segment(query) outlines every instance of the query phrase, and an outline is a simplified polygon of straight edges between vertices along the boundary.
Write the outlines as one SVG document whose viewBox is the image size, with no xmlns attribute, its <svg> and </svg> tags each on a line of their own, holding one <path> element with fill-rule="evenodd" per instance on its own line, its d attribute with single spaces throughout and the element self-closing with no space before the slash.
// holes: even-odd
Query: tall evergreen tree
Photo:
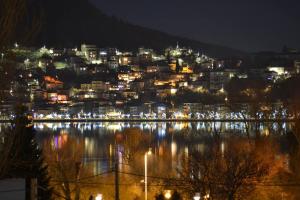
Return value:
<svg viewBox="0 0 300 200">
<path fill-rule="evenodd" d="M 13 137 L 14 139 L 12 143 L 14 148 L 10 151 L 10 155 L 9 158 L 13 161 L 9 163 L 9 167 L 6 173 L 6 177 L 17 178 L 26 178 L 26 199 L 29 199 L 30 195 L 30 180 L 37 178 L 37 185 L 38 199 L 44 200 L 51 199 L 52 188 L 50 188 L 49 184 L 50 178 L 47 171 L 47 166 L 44 162 L 42 151 L 39 147 L 36 141 L 35 136 L 35 131 L 32 125 L 27 118 L 25 112 L 25 108 L 21 107 L 17 109 L 15 118 L 12 123 L 11 134 L 7 134 L 7 137 Z"/>
</svg>

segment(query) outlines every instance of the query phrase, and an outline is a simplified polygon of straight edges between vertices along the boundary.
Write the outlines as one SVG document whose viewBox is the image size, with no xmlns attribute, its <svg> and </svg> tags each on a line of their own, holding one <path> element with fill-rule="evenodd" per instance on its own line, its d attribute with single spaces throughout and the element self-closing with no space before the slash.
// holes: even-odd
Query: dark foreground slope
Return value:
<svg viewBox="0 0 300 200">
<path fill-rule="evenodd" d="M 65 47 L 72 47 L 80 45 L 82 43 L 95 44 L 101 47 L 117 47 L 121 49 L 126 49 L 130 50 L 135 49 L 141 46 L 158 50 L 172 45 L 174 46 L 178 41 L 182 47 L 183 46 L 191 47 L 209 55 L 218 57 L 223 56 L 243 55 L 243 52 L 226 47 L 208 44 L 171 35 L 158 31 L 130 24 L 113 17 L 105 15 L 87 0 L 41 0 L 40 2 L 43 12 L 43 16 L 42 20 L 43 24 L 40 35 L 38 38 L 37 43 L 40 45 L 46 44 L 50 46 Z"/>
</svg>

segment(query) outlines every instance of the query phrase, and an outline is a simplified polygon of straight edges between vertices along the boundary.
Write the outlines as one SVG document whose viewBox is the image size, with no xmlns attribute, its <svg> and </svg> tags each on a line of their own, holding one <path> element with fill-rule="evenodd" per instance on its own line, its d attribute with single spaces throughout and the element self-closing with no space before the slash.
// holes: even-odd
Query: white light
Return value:
<svg viewBox="0 0 300 200">
<path fill-rule="evenodd" d="M 103 195 L 101 194 L 97 194 L 97 195 L 95 199 L 96 200 L 103 200 Z"/>
<path fill-rule="evenodd" d="M 196 193 L 194 197 L 192 198 L 195 200 L 200 200 L 201 198 L 200 193 Z"/>
</svg>

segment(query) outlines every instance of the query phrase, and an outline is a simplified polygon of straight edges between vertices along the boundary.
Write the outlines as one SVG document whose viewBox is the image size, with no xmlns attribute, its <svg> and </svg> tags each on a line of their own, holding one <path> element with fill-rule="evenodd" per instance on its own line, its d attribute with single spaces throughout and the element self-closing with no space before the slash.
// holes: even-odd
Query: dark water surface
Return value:
<svg viewBox="0 0 300 200">
<path fill-rule="evenodd" d="M 120 182 L 120 193 L 121 199 L 143 199 L 144 192 L 143 185 L 144 177 L 145 153 L 150 149 L 152 154 L 147 156 L 148 171 L 149 199 L 153 199 L 153 196 L 158 192 L 164 190 L 163 183 L 166 178 L 170 177 L 174 178 L 178 177 L 178 170 L 182 165 L 182 158 L 187 157 L 191 151 L 198 151 L 203 154 L 212 147 L 216 138 L 221 142 L 220 151 L 224 151 L 230 147 L 229 142 L 232 138 L 237 138 L 254 140 L 258 137 L 263 138 L 268 141 L 269 148 L 275 150 L 277 156 L 285 160 L 283 168 L 294 173 L 294 167 L 298 161 L 293 157 L 295 153 L 294 146 L 294 138 L 289 136 L 292 129 L 292 124 L 288 123 L 271 123 L 246 124 L 242 122 L 149 122 L 142 123 L 104 122 L 102 123 L 36 123 L 35 127 L 39 144 L 43 147 L 50 169 L 52 164 L 59 160 L 66 159 L 65 163 L 70 161 L 70 173 L 73 166 L 71 159 L 75 165 L 80 162 L 80 179 L 82 179 L 82 189 L 81 194 L 85 197 L 99 193 L 103 194 L 106 199 L 114 199 L 114 172 L 110 172 L 115 169 L 116 155 L 118 155 Z M 280 187 L 280 195 L 271 199 L 297 199 L 296 192 L 297 187 L 290 187 L 273 186 Z M 59 185 L 60 181 L 59 176 L 52 179 Z M 272 191 L 269 187 L 267 190 Z"/>
</svg>

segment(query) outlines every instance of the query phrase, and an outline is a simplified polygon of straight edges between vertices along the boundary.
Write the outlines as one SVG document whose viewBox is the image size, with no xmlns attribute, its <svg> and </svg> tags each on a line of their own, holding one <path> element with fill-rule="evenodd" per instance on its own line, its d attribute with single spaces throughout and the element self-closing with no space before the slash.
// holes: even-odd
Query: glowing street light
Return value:
<svg viewBox="0 0 300 200">
<path fill-rule="evenodd" d="M 170 199 L 172 197 L 171 190 L 166 190 L 164 196 L 166 199 Z"/>
<path fill-rule="evenodd" d="M 103 200 L 103 195 L 101 194 L 97 194 L 97 195 L 95 199 L 96 200 Z"/>
<path fill-rule="evenodd" d="M 194 197 L 192 198 L 195 200 L 200 200 L 201 198 L 200 193 L 196 193 Z"/>
<path fill-rule="evenodd" d="M 145 200 L 147 200 L 147 161 L 148 163 L 147 159 L 148 155 L 151 155 L 152 153 L 150 148 L 145 154 L 144 156 L 145 168 Z"/>
</svg>

